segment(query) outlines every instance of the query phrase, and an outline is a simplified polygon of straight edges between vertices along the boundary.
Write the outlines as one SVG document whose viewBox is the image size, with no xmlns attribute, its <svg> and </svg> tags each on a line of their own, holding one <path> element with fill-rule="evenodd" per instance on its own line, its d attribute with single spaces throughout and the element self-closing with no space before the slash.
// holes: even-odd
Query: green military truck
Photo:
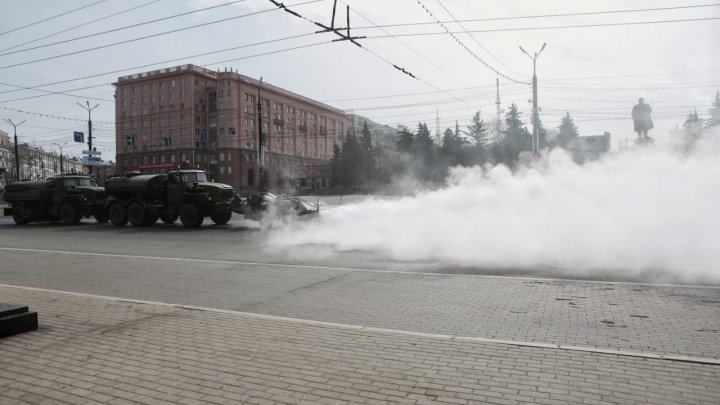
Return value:
<svg viewBox="0 0 720 405">
<path fill-rule="evenodd" d="M 10 184 L 6 186 L 3 199 L 10 204 L 3 212 L 5 216 L 12 216 L 16 224 L 25 224 L 29 222 L 48 221 L 61 221 L 66 225 L 77 224 L 83 217 L 88 218 L 92 216 L 100 223 L 107 221 L 106 196 L 104 188 L 98 187 L 94 179 L 87 176 L 77 175 L 63 175 L 49 178 L 41 181 L 23 181 Z"/>
<path fill-rule="evenodd" d="M 215 224 L 226 224 L 231 218 L 236 196 L 230 185 L 209 182 L 206 172 L 199 170 L 172 170 L 166 174 L 144 175 L 132 172 L 123 177 L 115 177 L 108 180 L 106 188 L 109 197 L 107 206 L 109 219 L 116 226 L 124 226 L 129 222 L 134 226 L 150 225 L 160 219 L 167 224 L 174 223 L 179 217 L 183 225 L 188 228 L 200 227 L 205 217 L 210 217 Z"/>
</svg>

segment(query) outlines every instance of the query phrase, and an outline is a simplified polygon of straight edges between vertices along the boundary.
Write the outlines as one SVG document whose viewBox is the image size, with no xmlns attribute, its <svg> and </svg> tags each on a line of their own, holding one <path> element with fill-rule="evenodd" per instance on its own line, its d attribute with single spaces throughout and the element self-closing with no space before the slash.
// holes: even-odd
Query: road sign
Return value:
<svg viewBox="0 0 720 405">
<path fill-rule="evenodd" d="M 80 143 L 84 143 L 84 133 L 82 132 L 76 132 L 78 131 L 74 132 L 74 141 Z"/>
<path fill-rule="evenodd" d="M 101 152 L 99 151 L 94 151 L 96 150 L 91 151 L 83 150 L 82 153 L 84 155 L 93 155 L 97 156 L 101 155 Z"/>
<path fill-rule="evenodd" d="M 98 165 L 102 165 L 103 163 L 102 159 L 100 157 L 92 156 L 87 156 L 85 161 L 86 165 L 91 166 Z"/>
</svg>

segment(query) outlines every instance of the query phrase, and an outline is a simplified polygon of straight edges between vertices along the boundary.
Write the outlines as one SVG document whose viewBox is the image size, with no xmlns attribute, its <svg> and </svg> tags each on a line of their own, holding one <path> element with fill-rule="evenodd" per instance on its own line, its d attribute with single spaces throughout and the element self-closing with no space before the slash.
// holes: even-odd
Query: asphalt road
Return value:
<svg viewBox="0 0 720 405">
<path fill-rule="evenodd" d="M 329 246 L 300 246 L 276 250 L 267 242 L 271 231 L 261 230 L 256 222 L 235 219 L 225 226 L 205 225 L 199 230 L 184 229 L 180 224 L 118 228 L 85 220 L 81 225 L 37 224 L 18 226 L 6 219 L 0 220 L 0 284 L 15 285 L 215 308 L 365 326 L 529 342 L 543 342 L 720 359 L 720 287 L 652 285 L 603 280 L 599 281 L 561 279 L 564 274 L 530 269 L 514 271 L 458 267 L 447 263 L 397 261 L 382 252 L 352 251 L 336 252 Z"/>
</svg>

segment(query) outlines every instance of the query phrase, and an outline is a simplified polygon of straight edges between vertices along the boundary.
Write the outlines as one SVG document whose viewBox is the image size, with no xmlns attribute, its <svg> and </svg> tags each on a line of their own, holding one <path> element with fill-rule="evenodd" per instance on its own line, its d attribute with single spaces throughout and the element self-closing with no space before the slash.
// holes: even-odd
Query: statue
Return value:
<svg viewBox="0 0 720 405">
<path fill-rule="evenodd" d="M 649 140 L 648 131 L 653 128 L 653 124 L 651 116 L 652 109 L 650 105 L 645 103 L 643 98 L 639 98 L 638 104 L 633 107 L 632 111 L 632 115 L 634 122 L 634 130 L 638 135 L 638 141 L 644 141 Z"/>
</svg>

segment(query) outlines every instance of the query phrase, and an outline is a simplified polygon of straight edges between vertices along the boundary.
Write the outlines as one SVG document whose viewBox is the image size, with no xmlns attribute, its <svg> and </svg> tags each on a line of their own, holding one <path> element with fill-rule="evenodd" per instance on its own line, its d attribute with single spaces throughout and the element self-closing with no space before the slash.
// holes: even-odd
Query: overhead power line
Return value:
<svg viewBox="0 0 720 405">
<path fill-rule="evenodd" d="M 448 14 L 470 37 L 476 44 L 501 65 L 518 76 L 522 76 L 523 75 L 515 71 L 504 63 L 497 57 L 488 49 L 481 43 L 478 40 L 475 36 L 468 32 L 464 25 L 458 21 L 458 20 L 453 14 L 440 0 L 436 0 L 438 3 Z"/>
<path fill-rule="evenodd" d="M 350 36 L 349 15 L 349 5 L 348 8 L 348 20 L 347 35 L 342 33 L 340 28 L 334 28 L 334 21 L 330 27 L 322 23 L 315 21 L 304 16 L 295 11 L 290 9 L 282 3 L 274 0 L 268 0 L 272 3 L 279 9 L 281 9 L 296 17 L 303 19 L 323 29 L 324 30 L 317 33 L 332 32 L 341 38 L 335 41 L 348 41 L 359 47 L 367 52 L 380 59 L 394 68 L 413 78 L 418 79 L 415 75 L 403 68 L 391 62 L 385 58 L 365 47 L 355 40 L 360 38 Z"/>
<path fill-rule="evenodd" d="M 5 66 L 0 66 L 0 70 L 15 67 L 26 65 L 58 58 L 68 56 L 79 54 L 91 51 L 147 39 L 197 28 L 251 16 L 273 11 L 277 10 L 274 8 L 268 9 L 227 18 L 177 29 L 154 34 L 117 42 L 98 46 L 72 52 L 52 56 Z M 299 6 L 319 2 L 324 0 L 311 0 L 300 3 L 294 5 Z"/>
<path fill-rule="evenodd" d="M 183 16 L 221 7 L 227 6 L 232 4 L 247 1 L 245 0 L 237 0 L 217 5 L 195 10 L 188 12 L 177 14 L 140 23 L 125 26 L 113 29 L 82 36 L 56 42 L 23 49 L 11 52 L 0 54 L 2 56 L 24 52 L 39 49 L 56 45 L 94 37 L 110 33 L 117 32 L 149 24 L 151 24 Z"/>
<path fill-rule="evenodd" d="M 395 40 L 415 54 L 429 63 L 441 72 L 459 83 L 466 88 L 471 87 L 459 79 L 452 75 L 439 65 L 430 58 L 419 52 L 413 48 L 405 42 L 395 37 L 391 37 Z M 353 9 L 353 12 L 357 14 L 362 18 L 371 24 L 377 26 L 374 22 L 370 20 L 365 16 Z M 391 34 L 383 28 L 379 28 L 380 30 L 389 35 Z M 430 85 L 440 92 L 445 92 L 445 91 Z"/>
<path fill-rule="evenodd" d="M 720 3 L 714 3 L 712 4 L 695 5 L 683 6 L 655 8 L 635 9 L 615 10 L 591 12 L 564 13 L 556 14 L 549 14 L 522 16 L 494 17 L 467 19 L 458 20 L 440 21 L 443 23 L 459 23 L 480 22 L 495 21 L 512 20 L 565 17 L 610 14 L 644 12 L 683 9 L 713 7 L 720 6 Z M 413 23 L 401 23 L 381 25 L 377 27 L 369 26 L 364 26 L 355 27 L 356 30 L 378 28 L 404 27 L 409 26 L 432 25 L 437 24 L 432 22 L 417 22 Z"/>
<path fill-rule="evenodd" d="M 516 80 L 504 74 L 489 64 L 481 58 L 466 46 L 458 37 L 454 35 L 455 33 L 451 32 L 444 23 L 440 22 L 440 20 L 420 1 L 422 0 L 417 0 L 417 4 L 425 10 L 445 31 L 448 34 L 453 38 L 458 45 L 459 45 L 466 51 L 477 61 L 492 71 L 497 75 L 502 77 L 510 81 L 517 83 L 529 84 L 531 83 Z M 470 33 L 466 30 L 463 30 L 467 33 Z"/>
<path fill-rule="evenodd" d="M 40 117 L 56 119 L 73 121 L 84 122 L 88 121 L 85 119 L 79 119 L 68 117 L 49 114 L 40 113 L 17 109 L 1 106 L 2 109 L 22 113 L 27 115 L 31 115 Z M 93 123 L 104 124 L 115 124 L 115 122 L 95 121 Z"/>
<path fill-rule="evenodd" d="M 4 35 L 10 33 L 32 26 L 72 13 L 83 9 L 88 8 L 97 4 L 107 1 L 108 0 L 101 0 L 96 2 L 59 14 L 29 24 L 16 28 L 0 33 L 0 35 Z"/>
<path fill-rule="evenodd" d="M 720 17 L 705 17 L 703 18 L 695 18 L 670 20 L 650 21 L 628 22 L 606 23 L 571 25 L 551 26 L 512 28 L 504 28 L 473 30 L 468 30 L 467 32 L 451 31 L 452 34 L 467 33 L 507 32 L 518 31 L 528 31 L 539 30 L 562 29 L 585 28 L 592 28 L 618 26 L 630 26 L 652 24 L 707 21 L 720 20 Z M 445 35 L 445 32 L 422 32 L 418 33 L 394 34 L 394 36 L 403 37 Z M 367 39 L 380 39 L 390 37 L 387 35 L 366 36 Z"/>
<path fill-rule="evenodd" d="M 151 0 L 149 2 L 113 13 L 100 18 L 95 19 L 89 22 L 85 22 L 41 37 L 7 48 L 0 50 L 0 52 L 4 52 L 13 49 L 32 43 L 63 33 L 101 21 L 131 11 L 132 11 L 158 2 L 162 0 Z"/>
</svg>

